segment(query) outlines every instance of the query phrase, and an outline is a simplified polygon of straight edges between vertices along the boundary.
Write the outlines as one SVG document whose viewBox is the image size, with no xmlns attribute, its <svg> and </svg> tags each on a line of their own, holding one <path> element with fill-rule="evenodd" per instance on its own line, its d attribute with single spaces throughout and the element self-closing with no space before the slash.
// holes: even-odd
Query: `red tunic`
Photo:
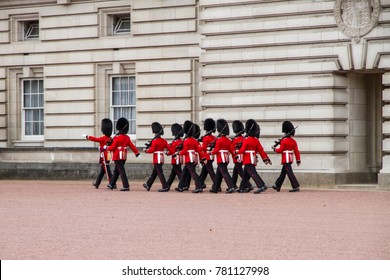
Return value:
<svg viewBox="0 0 390 280">
<path fill-rule="evenodd" d="M 249 136 L 243 140 L 242 146 L 238 152 L 238 154 L 242 154 L 243 156 L 243 165 L 251 164 L 253 165 L 257 165 L 257 159 L 256 155 L 259 154 L 263 160 L 268 159 L 269 159 L 260 142 L 258 138 L 251 136 Z"/>
<path fill-rule="evenodd" d="M 199 154 L 202 159 L 206 158 L 201 148 L 199 142 L 194 138 L 190 137 L 183 140 L 183 147 L 181 151 L 180 150 L 180 155 L 184 155 L 184 162 L 187 163 L 196 163 Z"/>
<path fill-rule="evenodd" d="M 182 144 L 183 140 L 180 138 L 173 140 L 170 145 L 175 152 L 177 151 L 178 147 Z M 177 156 L 172 156 L 171 160 L 171 164 L 175 165 L 179 165 L 182 164 L 182 156 L 180 155 L 175 155 Z"/>
<path fill-rule="evenodd" d="M 113 152 L 113 156 L 112 158 L 114 161 L 119 160 L 126 160 L 127 158 L 127 147 L 130 147 L 134 154 L 139 154 L 138 150 L 132 142 L 129 136 L 124 134 L 119 134 L 113 138 L 112 144 L 108 147 L 108 151 L 112 151 Z"/>
<path fill-rule="evenodd" d="M 164 138 L 159 137 L 154 139 L 151 142 L 150 148 L 144 151 L 147 153 L 153 153 L 153 164 L 164 164 L 164 154 L 166 149 L 168 151 L 168 155 L 170 155 L 174 153 L 174 151 L 168 143 Z"/>
<path fill-rule="evenodd" d="M 296 160 L 300 162 L 300 154 L 297 143 L 294 138 L 288 137 L 281 140 L 279 148 L 275 149 L 275 152 L 283 154 L 282 155 L 281 164 L 288 163 L 293 163 L 293 154 L 295 154 Z"/>
<path fill-rule="evenodd" d="M 201 146 L 202 150 L 206 157 L 206 160 L 208 160 L 212 159 L 210 153 L 208 149 L 208 146 L 216 140 L 216 138 L 215 136 L 210 134 L 203 137 L 202 141 L 202 145 Z"/>
<path fill-rule="evenodd" d="M 99 143 L 99 150 L 103 152 L 100 153 L 99 163 L 103 163 L 103 154 L 106 161 L 109 161 L 109 155 L 107 151 L 102 151 L 104 146 L 111 140 L 111 139 L 112 138 L 105 135 L 100 136 L 102 137 L 88 136 L 87 138 L 88 140 Z"/>
<path fill-rule="evenodd" d="M 240 135 L 235 137 L 234 137 L 232 141 L 232 146 L 233 148 L 236 152 L 237 153 L 239 149 L 237 149 L 237 146 L 242 144 L 242 143 L 245 138 L 244 136 Z M 243 155 L 241 154 L 237 154 L 237 158 L 236 156 L 233 156 L 233 163 L 237 163 L 242 162 L 243 158 Z"/>
<path fill-rule="evenodd" d="M 229 163 L 229 153 L 233 155 L 234 155 L 235 151 L 232 145 L 231 144 L 231 140 L 224 135 L 222 135 L 222 136 L 216 139 L 215 147 L 214 148 L 211 153 L 214 155 L 217 155 L 217 163 Z"/>
</svg>

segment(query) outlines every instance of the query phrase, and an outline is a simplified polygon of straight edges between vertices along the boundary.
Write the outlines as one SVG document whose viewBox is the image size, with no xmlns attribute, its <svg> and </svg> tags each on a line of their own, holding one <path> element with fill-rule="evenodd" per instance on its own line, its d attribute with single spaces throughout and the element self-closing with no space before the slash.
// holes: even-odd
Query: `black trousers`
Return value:
<svg viewBox="0 0 390 280">
<path fill-rule="evenodd" d="M 229 173 L 227 168 L 228 164 L 229 163 L 219 163 L 217 169 L 215 180 L 212 186 L 212 190 L 214 191 L 218 191 L 220 188 L 220 184 L 221 186 L 222 179 L 224 179 L 228 187 L 228 189 L 235 188 L 235 184 L 232 179 L 232 178 Z"/>
<path fill-rule="evenodd" d="M 250 178 L 252 178 L 258 188 L 261 188 L 265 186 L 265 183 L 259 175 L 256 170 L 256 166 L 251 164 L 248 164 L 244 166 L 244 175 L 241 182 L 240 187 L 241 190 L 246 188 L 245 187 L 249 182 Z"/>
<path fill-rule="evenodd" d="M 177 164 L 172 164 L 171 172 L 167 180 L 167 185 L 168 189 L 170 188 L 173 182 L 176 177 L 177 176 L 179 180 L 182 172 L 181 165 Z"/>
<path fill-rule="evenodd" d="M 292 186 L 294 189 L 299 187 L 300 186 L 298 181 L 292 169 L 291 163 L 285 163 L 282 168 L 281 171 L 280 175 L 277 179 L 275 183 L 276 187 L 281 188 L 281 186 L 282 186 L 286 176 L 287 175 L 290 181 Z"/>
<path fill-rule="evenodd" d="M 232 179 L 235 185 L 237 185 L 238 177 L 239 175 L 242 179 L 244 175 L 244 172 L 241 161 L 240 163 L 235 163 L 234 166 L 232 175 Z M 252 188 L 251 183 L 250 185 L 249 179 L 246 187 L 248 188 Z"/>
<path fill-rule="evenodd" d="M 181 176 L 180 176 L 178 188 L 183 189 L 188 189 L 190 185 L 191 181 L 191 176 L 188 170 L 186 165 L 184 165 Z M 182 178 L 183 174 L 184 171 L 185 173 L 184 178 Z"/>
<path fill-rule="evenodd" d="M 159 177 L 163 189 L 167 189 L 168 188 L 164 173 L 163 172 L 163 167 L 162 169 L 163 164 L 154 164 L 154 167 L 151 175 L 147 181 L 146 184 L 151 187 L 153 184 L 157 176 Z"/>
<path fill-rule="evenodd" d="M 207 177 L 207 175 L 209 175 L 213 183 L 215 180 L 216 174 L 213 168 L 213 164 L 214 160 L 208 160 L 207 163 L 202 166 L 201 172 L 199 176 L 201 181 L 202 185 L 204 185 L 204 183 Z"/>
<path fill-rule="evenodd" d="M 181 174 L 179 185 L 179 188 L 183 188 L 185 186 L 189 186 L 189 180 L 187 180 L 191 178 L 194 180 L 196 189 L 202 189 L 202 186 L 201 181 L 199 176 L 196 172 L 195 169 L 195 165 L 192 163 L 186 163 Z"/>
<path fill-rule="evenodd" d="M 124 188 L 129 188 L 129 184 L 125 168 L 125 164 L 126 160 L 117 160 L 113 162 L 115 163 L 115 168 L 112 178 L 111 176 L 110 184 L 111 186 L 115 186 L 116 182 L 120 175 L 123 187 Z"/>
<path fill-rule="evenodd" d="M 96 179 L 95 183 L 95 187 L 98 187 L 100 184 L 103 178 L 106 173 L 105 167 L 105 163 L 101 163 L 100 166 L 100 171 Z M 112 173 L 109 165 L 107 162 L 106 167 L 109 180 L 110 179 L 112 178 Z"/>
</svg>

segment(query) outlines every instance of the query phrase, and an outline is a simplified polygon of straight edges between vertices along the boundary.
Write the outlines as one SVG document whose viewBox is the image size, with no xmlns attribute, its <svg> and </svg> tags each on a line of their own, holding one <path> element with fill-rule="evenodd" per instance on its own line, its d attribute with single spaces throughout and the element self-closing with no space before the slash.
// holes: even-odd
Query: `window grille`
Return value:
<svg viewBox="0 0 390 280">
<path fill-rule="evenodd" d="M 24 136 L 42 136 L 44 132 L 44 91 L 43 80 L 23 80 L 23 103 L 24 125 Z"/>
<path fill-rule="evenodd" d="M 119 34 L 131 33 L 131 26 L 130 17 L 128 16 L 112 16 L 114 17 L 113 24 L 113 33 L 114 35 Z"/>
<path fill-rule="evenodd" d="M 24 39 L 26 40 L 35 39 L 39 39 L 39 22 L 37 21 L 33 21 L 31 22 L 25 22 L 25 32 Z"/>
<path fill-rule="evenodd" d="M 136 98 L 135 81 L 135 77 L 131 76 L 124 76 L 120 77 L 112 77 L 111 96 L 111 104 L 114 126 L 116 128 L 116 123 L 119 118 L 124 117 L 129 120 L 129 134 L 136 135 Z"/>
</svg>

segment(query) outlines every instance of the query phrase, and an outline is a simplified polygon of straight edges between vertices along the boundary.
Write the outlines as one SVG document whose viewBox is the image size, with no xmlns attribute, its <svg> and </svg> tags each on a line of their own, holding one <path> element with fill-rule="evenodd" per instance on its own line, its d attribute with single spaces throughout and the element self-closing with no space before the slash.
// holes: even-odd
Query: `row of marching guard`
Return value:
<svg viewBox="0 0 390 280">
<path fill-rule="evenodd" d="M 151 127 L 155 137 L 145 144 L 144 152 L 153 154 L 153 169 L 150 176 L 143 186 L 149 192 L 158 176 L 161 183 L 160 192 L 169 192 L 176 177 L 179 181 L 175 190 L 179 192 L 189 191 L 192 179 L 195 186 L 193 193 L 202 193 L 206 187 L 206 180 L 208 175 L 213 183 L 208 192 L 217 193 L 222 191 L 221 184 L 224 179 L 227 186 L 226 193 L 238 192 L 242 193 L 251 192 L 258 194 L 267 190 L 267 185 L 258 173 L 256 168 L 260 157 L 264 164 L 272 164 L 260 141 L 260 125 L 253 119 L 249 119 L 244 123 L 239 120 L 232 121 L 234 137 L 230 138 L 230 130 L 228 122 L 224 119 L 213 120 L 209 118 L 204 121 L 204 129 L 205 133 L 202 137 L 200 126 L 188 120 L 181 124 L 176 123 L 171 126 L 173 139 L 170 144 L 164 137 L 164 127 L 158 122 L 152 123 Z M 103 136 L 99 137 L 90 136 L 83 134 L 83 138 L 100 143 L 100 157 L 99 162 L 101 166 L 99 175 L 93 185 L 98 188 L 105 174 L 109 182 L 108 189 L 115 189 L 117 180 L 121 177 L 122 185 L 121 191 L 129 191 L 130 187 L 125 168 L 128 148 L 132 151 L 137 158 L 141 157 L 139 150 L 132 142 L 128 134 L 129 121 L 125 118 L 119 118 L 116 124 L 117 134 L 112 136 L 113 127 L 111 119 L 102 119 L 102 130 Z M 282 127 L 283 137 L 277 140 L 272 148 L 276 153 L 280 153 L 282 166 L 281 172 L 272 187 L 276 191 L 280 191 L 286 176 L 290 179 L 292 188 L 290 192 L 300 192 L 299 183 L 291 167 L 295 156 L 298 167 L 301 162 L 299 149 L 296 141 L 293 137 L 296 129 L 290 121 L 284 121 Z M 168 155 L 171 159 L 171 171 L 167 180 L 162 168 Z M 109 163 L 112 158 L 116 167 L 112 174 Z M 229 173 L 228 166 L 231 160 L 234 165 L 232 174 Z M 196 165 L 200 165 L 198 174 Z M 216 161 L 216 168 L 214 171 L 214 161 Z M 240 176 L 241 182 L 237 184 Z"/>
</svg>

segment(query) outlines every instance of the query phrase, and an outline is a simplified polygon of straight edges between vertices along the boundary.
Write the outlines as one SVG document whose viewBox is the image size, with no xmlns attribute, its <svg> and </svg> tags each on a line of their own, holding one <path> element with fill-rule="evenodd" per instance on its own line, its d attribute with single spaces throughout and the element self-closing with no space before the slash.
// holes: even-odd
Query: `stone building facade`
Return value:
<svg viewBox="0 0 390 280">
<path fill-rule="evenodd" d="M 0 173 L 3 178 L 69 178 L 93 176 L 97 154 L 95 144 L 81 139 L 81 134 L 99 135 L 101 118 L 109 117 L 114 120 L 123 115 L 131 121 L 131 136 L 139 148 L 153 136 L 149 125 L 155 120 L 166 126 L 165 137 L 170 139 L 170 124 L 190 119 L 200 124 L 206 118 L 224 118 L 229 121 L 255 119 L 261 124 L 261 141 L 275 164 L 271 166 L 258 165 L 259 170 L 271 184 L 279 171 L 279 156 L 271 152 L 273 141 L 281 136 L 281 123 L 287 119 L 298 125 L 296 135 L 302 154 L 302 165 L 296 169 L 303 186 L 332 186 L 351 183 L 371 183 L 387 188 L 390 181 L 390 0 L 338 0 L 334 1 L 300 0 L 287 1 L 271 0 L 68 0 L 0 0 Z M 141 178 L 150 171 L 145 166 L 151 160 L 145 155 L 142 160 L 129 159 L 129 176 Z"/>
</svg>

